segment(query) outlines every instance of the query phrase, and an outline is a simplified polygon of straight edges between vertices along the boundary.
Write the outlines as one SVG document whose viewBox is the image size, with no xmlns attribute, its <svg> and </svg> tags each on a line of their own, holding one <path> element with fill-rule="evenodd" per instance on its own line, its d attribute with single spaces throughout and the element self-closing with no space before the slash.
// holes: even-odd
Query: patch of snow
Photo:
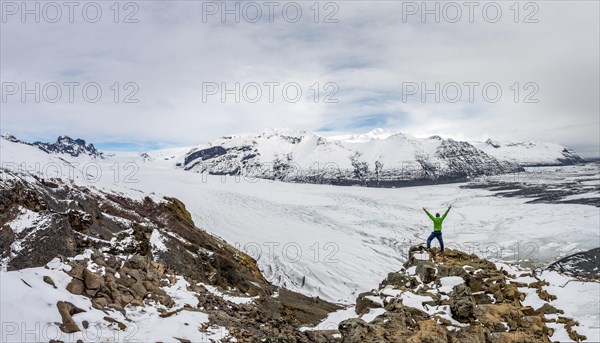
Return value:
<svg viewBox="0 0 600 343">
<path fill-rule="evenodd" d="M 552 341 L 557 341 L 562 343 L 566 343 L 575 342 L 569 336 L 564 324 L 560 323 L 555 323 L 550 322 L 545 324 L 550 328 L 554 329 L 554 332 L 552 336 L 550 336 Z M 589 340 L 583 341 L 586 342 L 597 342 L 596 341 Z M 577 331 L 578 331 L 576 327 L 575 329 Z"/>
<path fill-rule="evenodd" d="M 362 319 L 366 322 L 369 323 L 374 320 L 374 319 L 380 315 L 384 314 L 387 311 L 383 308 L 371 308 L 368 313 L 365 314 L 360 317 Z"/>
<path fill-rule="evenodd" d="M 222 298 L 227 301 L 237 304 L 245 304 L 253 302 L 254 300 L 258 298 L 259 297 L 243 297 L 226 294 L 218 290 L 216 287 L 202 283 L 201 283 L 196 284 L 202 286 L 205 288 L 212 294 Z"/>
<path fill-rule="evenodd" d="M 415 294 L 409 291 L 405 291 L 400 294 L 400 296 L 402 300 L 404 306 L 412 307 L 420 310 L 424 312 L 428 312 L 428 310 L 423 306 L 423 302 L 428 302 L 434 300 L 429 296 L 424 296 Z"/>
<path fill-rule="evenodd" d="M 451 293 L 454 287 L 463 283 L 464 283 L 464 279 L 461 277 L 454 276 L 450 276 L 448 277 L 444 277 L 440 278 L 440 281 L 441 285 L 438 289 L 439 292 L 446 293 Z"/>
<path fill-rule="evenodd" d="M 542 287 L 551 294 L 556 295 L 558 299 L 548 302 L 555 307 L 561 309 L 565 312 L 562 316 L 571 317 L 579 322 L 579 326 L 574 328 L 578 333 L 587 336 L 587 342 L 600 342 L 600 301 L 600 282 L 585 282 L 579 281 L 571 277 L 563 275 L 555 271 L 544 271 L 539 277 L 547 282 L 551 285 Z"/>
<path fill-rule="evenodd" d="M 318 330 L 337 330 L 340 322 L 352 318 L 357 318 L 358 316 L 355 311 L 355 307 L 351 306 L 334 312 L 329 313 L 327 317 L 317 325 L 313 327 L 301 327 L 299 331 Z"/>
<path fill-rule="evenodd" d="M 15 219 L 8 223 L 8 225 L 15 234 L 18 234 L 23 231 L 30 228 L 34 227 L 38 221 L 40 221 L 42 217 L 39 213 L 32 211 L 24 207 L 19 207 L 19 215 Z"/>
<path fill-rule="evenodd" d="M 382 306 L 383 308 L 384 304 L 383 301 L 380 297 L 372 296 L 366 296 L 365 299 L 367 299 L 373 302 Z"/>
<path fill-rule="evenodd" d="M 163 290 L 172 298 L 174 302 L 177 307 L 182 307 L 187 304 L 193 307 L 197 307 L 199 301 L 196 293 L 188 290 L 189 284 L 182 276 L 177 276 L 175 284 L 170 286 L 163 287 Z"/>
<path fill-rule="evenodd" d="M 161 252 L 165 252 L 167 251 L 167 247 L 164 243 L 164 239 L 160 233 L 157 229 L 154 229 L 150 237 L 149 242 L 151 246 L 153 257 L 156 253 Z"/>
</svg>

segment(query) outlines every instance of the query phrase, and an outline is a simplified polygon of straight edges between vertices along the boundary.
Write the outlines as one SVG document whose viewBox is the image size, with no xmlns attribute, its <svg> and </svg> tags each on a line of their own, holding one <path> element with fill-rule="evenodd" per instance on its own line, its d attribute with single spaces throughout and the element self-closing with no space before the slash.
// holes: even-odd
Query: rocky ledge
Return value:
<svg viewBox="0 0 600 343">
<path fill-rule="evenodd" d="M 420 246 L 410 248 L 409 257 L 402 270 L 392 273 L 380 284 L 378 289 L 360 294 L 357 300 L 355 310 L 362 318 L 347 319 L 339 324 L 343 343 L 383 343 L 387 342 L 434 343 L 471 343 L 552 342 L 555 324 L 562 325 L 571 339 L 578 342 L 587 339 L 574 330 L 579 324 L 570 318 L 563 316 L 563 311 L 548 304 L 556 297 L 542 288 L 547 284 L 530 271 L 515 272 L 511 267 L 505 268 L 471 254 L 448 249 L 442 255 L 437 247 L 429 251 Z M 536 309 L 523 305 L 526 295 L 536 294 L 544 305 Z"/>
</svg>

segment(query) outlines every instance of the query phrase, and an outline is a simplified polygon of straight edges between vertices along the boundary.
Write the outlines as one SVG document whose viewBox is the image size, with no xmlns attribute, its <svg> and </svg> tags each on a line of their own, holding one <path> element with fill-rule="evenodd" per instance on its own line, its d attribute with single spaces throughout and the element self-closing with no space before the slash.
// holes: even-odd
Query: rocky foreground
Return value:
<svg viewBox="0 0 600 343">
<path fill-rule="evenodd" d="M 578 322 L 563 316 L 563 311 L 547 303 L 556 297 L 542 288 L 547 284 L 530 271 L 519 271 L 508 266 L 499 268 L 494 263 L 460 251 L 447 249 L 442 255 L 437 247 L 428 252 L 424 247 L 411 247 L 408 259 L 401 271 L 392 273 L 380 284 L 378 289 L 360 294 L 356 304 L 356 313 L 368 318 L 370 322 L 357 318 L 345 320 L 338 326 L 344 343 L 374 342 L 447 343 L 453 342 L 470 343 L 553 342 L 554 327 L 558 325 L 565 329 L 570 339 L 578 342 L 587 338 L 577 333 Z M 522 304 L 526 296 L 539 297 L 540 307 L 536 309 Z"/>
<path fill-rule="evenodd" d="M 338 305 L 273 286 L 262 275 L 255 260 L 222 240 L 196 227 L 184 204 L 176 199 L 145 196 L 138 199 L 54 180 L 45 180 L 33 175 L 2 170 L 0 182 L 0 250 L 3 273 L 2 280 L 3 323 L 9 325 L 4 338 L 11 342 L 33 337 L 20 329 L 22 323 L 35 326 L 42 322 L 54 335 L 47 335 L 47 329 L 37 332 L 34 341 L 96 341 L 89 332 L 103 333 L 102 337 L 114 337 L 120 333 L 121 340 L 190 342 L 215 340 L 245 342 L 267 341 L 278 342 L 318 342 L 335 341 L 334 332 L 301 332 L 298 327 L 317 324 L 330 312 L 339 309 Z M 172 329 L 189 327 L 190 331 Z"/>
</svg>

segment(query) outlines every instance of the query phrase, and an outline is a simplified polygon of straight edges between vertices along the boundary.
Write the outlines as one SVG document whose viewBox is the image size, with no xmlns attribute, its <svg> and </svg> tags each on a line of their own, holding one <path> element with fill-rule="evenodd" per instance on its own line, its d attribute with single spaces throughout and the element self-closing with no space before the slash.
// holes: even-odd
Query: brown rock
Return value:
<svg viewBox="0 0 600 343">
<path fill-rule="evenodd" d="M 90 297 L 94 297 L 98 292 L 98 290 L 96 289 L 86 289 L 84 293 Z"/>
<path fill-rule="evenodd" d="M 541 307 L 535 311 L 535 314 L 562 314 L 565 312 L 562 310 L 560 310 L 551 305 L 547 303 L 544 303 L 542 307 Z"/>
<path fill-rule="evenodd" d="M 157 287 L 155 284 L 149 281 L 143 281 L 142 284 L 146 290 L 151 292 L 153 290 Z"/>
<path fill-rule="evenodd" d="M 103 258 L 99 257 L 97 257 L 93 259 L 93 262 L 100 266 L 104 266 L 106 267 L 107 265 Z"/>
<path fill-rule="evenodd" d="M 79 295 L 83 294 L 83 293 L 85 289 L 84 284 L 80 279 L 74 278 L 73 278 L 66 288 L 68 291 L 74 294 Z"/>
<path fill-rule="evenodd" d="M 472 297 L 470 288 L 464 284 L 456 285 L 450 295 L 450 306 L 452 314 L 457 320 L 463 322 L 467 322 L 474 317 L 475 311 L 475 302 L 473 297 Z"/>
<path fill-rule="evenodd" d="M 126 287 L 131 287 L 136 281 L 136 280 L 132 278 L 125 276 L 127 277 L 123 277 L 116 279 L 116 283 L 119 284 L 120 284 Z"/>
<path fill-rule="evenodd" d="M 146 288 L 143 286 L 141 282 L 137 282 L 130 287 L 135 293 L 141 297 L 143 297 L 147 292 Z"/>
<path fill-rule="evenodd" d="M 92 299 L 91 304 L 92 302 L 92 307 L 102 310 L 103 309 L 108 305 L 109 300 L 103 297 L 99 297 L 101 298 L 96 298 Z"/>
<path fill-rule="evenodd" d="M 361 319 L 354 318 L 345 320 L 340 323 L 338 328 L 343 337 L 342 342 L 345 343 L 384 343 L 388 341 L 383 338 L 385 331 L 382 327 L 370 324 Z"/>
<path fill-rule="evenodd" d="M 131 305 L 136 306 L 144 306 L 144 304 L 141 300 L 137 299 L 133 299 L 130 303 Z"/>
<path fill-rule="evenodd" d="M 103 277 L 99 275 L 94 273 L 88 269 L 86 269 L 88 268 L 84 269 L 83 274 L 84 281 L 86 288 L 91 289 L 100 289 L 104 284 L 104 279 Z"/>
<path fill-rule="evenodd" d="M 416 273 L 420 278 L 423 283 L 429 283 L 435 280 L 436 273 L 436 269 L 434 264 L 432 262 L 428 261 L 417 261 Z"/>
<path fill-rule="evenodd" d="M 135 300 L 134 296 L 128 293 L 122 293 L 120 299 L 120 303 L 124 305 L 131 303 L 134 299 Z"/>
<path fill-rule="evenodd" d="M 174 302 L 170 296 L 166 295 L 159 295 L 159 300 L 161 304 L 167 307 L 172 307 L 174 304 Z"/>
<path fill-rule="evenodd" d="M 54 283 L 54 282 L 51 277 L 48 276 L 44 276 L 43 279 L 44 282 L 54 287 L 55 288 L 57 288 L 55 284 Z"/>
<path fill-rule="evenodd" d="M 77 325 L 73 319 L 72 315 L 83 312 L 86 312 L 69 302 L 58 301 L 57 307 L 62 319 L 62 323 L 59 327 L 63 332 L 68 333 L 72 333 L 80 331 L 79 327 Z"/>
<path fill-rule="evenodd" d="M 140 282 L 144 280 L 143 276 L 142 278 L 142 273 L 140 273 L 140 271 L 136 269 L 132 269 L 128 274 L 129 276 L 133 278 L 138 282 Z"/>
<path fill-rule="evenodd" d="M 446 330 L 439 325 L 433 320 L 426 320 L 419 323 L 419 330 L 406 342 L 413 343 L 446 343 L 448 342 Z"/>
<path fill-rule="evenodd" d="M 77 261 L 74 260 L 69 262 L 69 266 L 70 265 L 72 269 L 67 273 L 74 278 L 76 278 L 83 281 L 83 274 L 85 267 Z"/>
<path fill-rule="evenodd" d="M 359 294 L 356 301 L 355 312 L 360 315 L 363 314 L 368 313 L 371 308 L 378 308 L 382 307 L 380 304 L 373 301 L 367 298 L 369 296 L 375 296 L 370 292 L 365 292 Z"/>
<path fill-rule="evenodd" d="M 124 330 L 126 329 L 126 325 L 123 323 L 113 318 L 106 316 L 103 319 L 108 322 L 112 323 L 117 324 L 118 328 L 123 331 Z"/>
<path fill-rule="evenodd" d="M 114 303 L 110 303 L 109 305 L 108 303 L 108 308 L 111 308 L 121 312 L 124 311 L 123 305 L 122 307 L 120 304 Z"/>
<path fill-rule="evenodd" d="M 523 307 L 520 309 L 521 313 L 525 316 L 530 316 L 535 314 L 533 307 L 529 306 L 525 306 L 527 307 Z"/>
</svg>

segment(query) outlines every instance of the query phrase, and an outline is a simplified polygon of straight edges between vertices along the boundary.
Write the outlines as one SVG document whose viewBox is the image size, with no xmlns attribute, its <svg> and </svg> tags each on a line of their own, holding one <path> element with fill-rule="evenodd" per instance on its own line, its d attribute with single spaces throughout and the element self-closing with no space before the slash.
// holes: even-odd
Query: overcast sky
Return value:
<svg viewBox="0 0 600 343">
<path fill-rule="evenodd" d="M 235 22 L 236 3 L 188 1 L 136 1 L 120 4 L 118 11 L 112 2 L 79 2 L 71 9 L 62 3 L 28 2 L 29 8 L 21 8 L 21 2 L 2 2 L 1 48 L 2 94 L 0 129 L 24 139 L 54 140 L 61 133 L 83 138 L 105 148 L 132 147 L 138 149 L 204 143 L 220 136 L 242 132 L 259 132 L 268 127 L 292 127 L 331 134 L 367 132 L 375 128 L 396 129 L 418 136 L 438 135 L 462 139 L 533 140 L 556 142 L 573 148 L 584 156 L 600 156 L 599 93 L 600 10 L 598 1 L 488 2 L 470 3 L 427 2 L 428 8 L 420 8 L 422 2 L 364 1 L 239 3 L 239 22 Z M 39 23 L 33 13 L 39 4 Z M 102 89 L 102 97 L 96 97 L 96 88 Z M 222 85 L 233 92 L 224 94 Z M 85 85 L 87 100 L 82 94 Z"/>
</svg>

